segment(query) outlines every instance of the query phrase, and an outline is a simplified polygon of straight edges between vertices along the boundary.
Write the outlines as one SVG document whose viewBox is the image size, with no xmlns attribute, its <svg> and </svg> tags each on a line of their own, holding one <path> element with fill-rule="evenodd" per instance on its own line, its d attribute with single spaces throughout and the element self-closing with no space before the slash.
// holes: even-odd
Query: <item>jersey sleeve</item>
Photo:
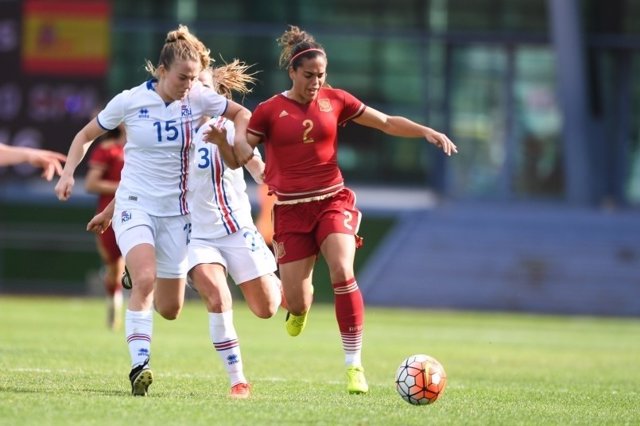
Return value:
<svg viewBox="0 0 640 426">
<path fill-rule="evenodd" d="M 227 110 L 228 104 L 228 99 L 216 92 L 212 89 L 199 84 L 192 89 L 198 90 L 202 105 L 203 114 L 212 117 L 223 116 Z"/>
<path fill-rule="evenodd" d="M 123 121 L 126 101 L 130 92 L 129 90 L 126 90 L 112 98 L 102 111 L 98 114 L 97 119 L 99 125 L 106 130 L 113 130 Z"/>
<path fill-rule="evenodd" d="M 250 119 L 248 126 L 248 132 L 255 135 L 260 137 L 262 140 L 267 134 L 269 114 L 269 105 L 268 101 L 259 104 L 255 109 Z"/>
<path fill-rule="evenodd" d="M 361 115 L 364 111 L 365 107 L 364 103 L 358 99 L 354 96 L 344 90 L 336 89 L 337 95 L 342 98 L 342 101 L 344 106 L 338 118 L 338 125 L 343 126 L 349 121 L 354 119 Z"/>
</svg>

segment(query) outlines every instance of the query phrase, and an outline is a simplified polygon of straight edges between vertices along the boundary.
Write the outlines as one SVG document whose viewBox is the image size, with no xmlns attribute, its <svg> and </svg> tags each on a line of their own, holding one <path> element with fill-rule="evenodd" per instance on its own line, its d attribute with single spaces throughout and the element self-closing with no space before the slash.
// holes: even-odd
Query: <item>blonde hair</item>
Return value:
<svg viewBox="0 0 640 426">
<path fill-rule="evenodd" d="M 254 65 L 247 65 L 245 62 L 235 59 L 229 63 L 224 62 L 224 65 L 209 68 L 213 78 L 214 90 L 218 93 L 230 99 L 231 99 L 233 91 L 243 96 L 252 92 L 250 85 L 255 85 L 256 80 L 255 75 L 258 71 L 249 73 L 249 69 Z"/>
<path fill-rule="evenodd" d="M 163 46 L 160 53 L 157 68 L 147 59 L 145 69 L 153 76 L 158 78 L 158 70 L 162 65 L 167 71 L 176 60 L 185 60 L 196 61 L 201 65 L 201 69 L 205 69 L 209 67 L 211 62 L 210 51 L 195 35 L 191 34 L 187 26 L 181 25 L 176 29 L 168 32 Z"/>
<path fill-rule="evenodd" d="M 316 42 L 314 37 L 310 34 L 296 26 L 290 25 L 288 29 L 276 40 L 282 48 L 279 60 L 279 66 L 284 69 L 291 67 L 295 70 L 300 65 L 302 58 L 312 58 L 322 53 L 326 58 L 326 54 L 322 45 Z"/>
</svg>

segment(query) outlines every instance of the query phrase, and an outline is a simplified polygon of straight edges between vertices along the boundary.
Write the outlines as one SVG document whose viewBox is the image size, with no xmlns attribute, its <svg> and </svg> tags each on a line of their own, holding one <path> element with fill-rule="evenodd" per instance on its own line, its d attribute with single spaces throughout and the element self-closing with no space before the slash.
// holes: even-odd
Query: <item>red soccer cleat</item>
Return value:
<svg viewBox="0 0 640 426">
<path fill-rule="evenodd" d="M 230 393 L 230 397 L 236 399 L 246 399 L 250 397 L 251 392 L 251 388 L 250 384 L 246 383 L 239 383 L 231 387 Z"/>
</svg>

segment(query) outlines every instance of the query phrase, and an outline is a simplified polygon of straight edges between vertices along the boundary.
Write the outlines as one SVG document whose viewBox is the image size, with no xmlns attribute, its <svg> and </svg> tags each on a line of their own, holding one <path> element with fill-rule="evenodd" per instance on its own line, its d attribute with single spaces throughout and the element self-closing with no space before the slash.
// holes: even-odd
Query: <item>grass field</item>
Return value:
<svg viewBox="0 0 640 426">
<path fill-rule="evenodd" d="M 371 391 L 368 395 L 347 395 L 343 376 L 342 353 L 331 305 L 314 305 L 307 330 L 298 338 L 287 337 L 283 326 L 284 312 L 269 320 L 255 319 L 241 303 L 235 307 L 236 324 L 241 340 L 246 372 L 255 389 L 251 400 L 229 401 L 227 379 L 210 342 L 205 312 L 199 301 L 189 301 L 178 321 L 170 322 L 156 316 L 152 348 L 155 379 L 148 398 L 131 398 L 127 378 L 129 359 L 122 332 L 114 333 L 105 330 L 102 300 L 90 299 L 34 298 L 1 297 L 0 302 L 0 425 L 215 425 L 337 424 L 352 425 L 566 425 L 571 424 L 640 425 L 640 320 L 404 310 L 368 308 L 365 335 L 364 360 Z M 416 353 L 428 353 L 439 359 L 448 371 L 448 387 L 440 400 L 431 406 L 410 406 L 395 393 L 393 382 L 395 370 L 404 357 Z"/>
</svg>

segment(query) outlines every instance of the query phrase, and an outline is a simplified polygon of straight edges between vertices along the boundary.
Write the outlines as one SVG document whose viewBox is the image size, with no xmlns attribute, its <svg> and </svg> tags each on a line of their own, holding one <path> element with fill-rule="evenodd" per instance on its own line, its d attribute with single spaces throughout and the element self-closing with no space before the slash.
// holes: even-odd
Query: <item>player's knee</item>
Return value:
<svg viewBox="0 0 640 426">
<path fill-rule="evenodd" d="M 170 320 L 174 320 L 178 318 L 181 312 L 182 306 L 174 304 L 156 304 L 155 307 L 156 312 L 160 315 L 165 319 Z"/>
<path fill-rule="evenodd" d="M 350 279 L 354 276 L 353 266 L 351 265 L 337 262 L 336 264 L 329 265 L 331 280 L 333 283 L 346 281 Z"/>
<path fill-rule="evenodd" d="M 156 280 L 155 270 L 149 270 L 141 271 L 131 276 L 133 283 L 134 287 L 139 289 L 146 293 L 153 291 L 154 284 Z"/>
<path fill-rule="evenodd" d="M 264 319 L 268 319 L 273 317 L 277 312 L 278 308 L 278 304 L 274 302 L 274 303 L 265 304 L 252 309 L 253 313 L 259 318 Z"/>
</svg>

